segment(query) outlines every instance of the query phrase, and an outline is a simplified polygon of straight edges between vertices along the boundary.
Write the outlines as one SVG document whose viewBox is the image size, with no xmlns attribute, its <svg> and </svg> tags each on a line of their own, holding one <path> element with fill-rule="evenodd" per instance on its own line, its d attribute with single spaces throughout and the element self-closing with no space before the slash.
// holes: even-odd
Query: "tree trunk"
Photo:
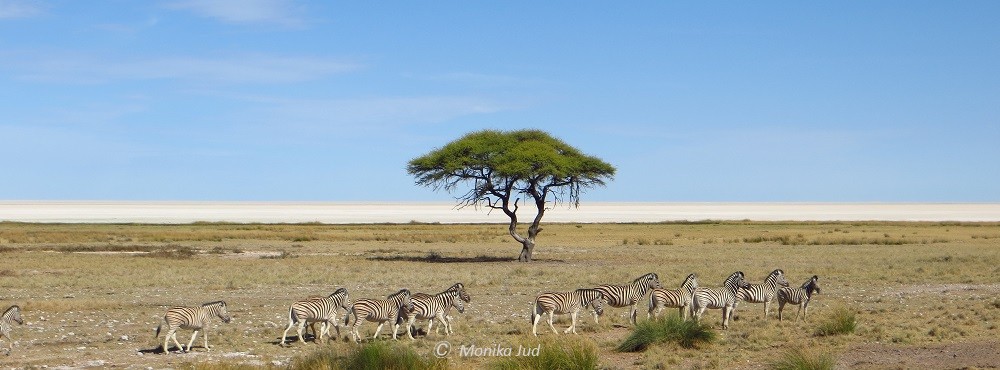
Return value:
<svg viewBox="0 0 1000 370">
<path fill-rule="evenodd" d="M 521 262 L 530 262 L 532 259 L 532 255 L 535 244 L 533 238 L 528 238 L 523 241 L 522 244 L 523 247 L 518 259 Z"/>
</svg>

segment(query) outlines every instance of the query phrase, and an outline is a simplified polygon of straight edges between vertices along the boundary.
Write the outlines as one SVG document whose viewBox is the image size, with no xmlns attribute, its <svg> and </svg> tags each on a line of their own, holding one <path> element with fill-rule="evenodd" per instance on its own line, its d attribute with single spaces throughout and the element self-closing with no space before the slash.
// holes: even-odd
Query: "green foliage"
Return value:
<svg viewBox="0 0 1000 370">
<path fill-rule="evenodd" d="M 491 369 L 514 370 L 545 369 L 558 370 L 583 369 L 597 369 L 599 357 L 596 346 L 588 340 L 580 338 L 564 339 L 548 339 L 538 342 L 521 342 L 521 347 L 530 349 L 539 348 L 538 356 L 515 356 L 503 358 L 491 364 Z"/>
<path fill-rule="evenodd" d="M 460 183 L 467 181 L 473 182 L 475 188 L 462 200 L 470 204 L 487 196 L 495 196 L 494 191 L 510 195 L 515 192 L 543 191 L 542 187 L 569 187 L 569 199 L 574 202 L 581 187 L 604 185 L 604 180 L 612 178 L 616 168 L 595 157 L 585 155 L 575 148 L 539 130 L 500 131 L 494 130 L 484 130 L 471 133 L 423 156 L 410 160 L 406 170 L 416 178 L 416 184 L 452 190 Z"/>
<path fill-rule="evenodd" d="M 703 343 L 712 343 L 716 338 L 716 334 L 709 325 L 700 323 L 690 320 L 685 321 L 675 314 L 666 316 L 652 321 L 646 321 L 638 323 L 630 336 L 616 349 L 620 352 L 636 352 L 643 351 L 655 343 L 675 342 L 683 348 L 694 348 Z"/>
<path fill-rule="evenodd" d="M 849 334 L 855 331 L 857 324 L 856 313 L 846 308 L 842 307 L 837 309 L 828 317 L 823 320 L 817 328 L 815 334 L 818 336 L 829 336 L 843 334 Z"/>
<path fill-rule="evenodd" d="M 386 342 L 373 342 L 362 346 L 344 356 L 338 354 L 336 350 L 330 347 L 315 351 L 303 357 L 297 358 L 291 363 L 290 370 L 306 370 L 319 369 L 323 370 L 346 369 L 398 370 L 411 369 L 447 369 L 447 359 L 429 358 L 417 354 L 411 348 L 396 344 L 390 344 Z"/>
<path fill-rule="evenodd" d="M 796 348 L 788 351 L 778 359 L 770 364 L 770 368 L 774 370 L 830 370 L 834 369 L 836 362 L 832 356 L 825 353 L 817 355 L 812 354 L 800 348 Z"/>
</svg>

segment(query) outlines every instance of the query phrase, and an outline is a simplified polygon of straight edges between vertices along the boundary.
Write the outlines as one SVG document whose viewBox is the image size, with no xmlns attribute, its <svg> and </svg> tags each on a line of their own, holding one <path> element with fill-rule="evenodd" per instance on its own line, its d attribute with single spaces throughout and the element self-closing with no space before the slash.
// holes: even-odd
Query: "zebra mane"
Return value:
<svg viewBox="0 0 1000 370">
<path fill-rule="evenodd" d="M 13 305 L 6 309 L 2 315 L 2 316 L 6 316 L 7 315 L 13 311 L 20 311 L 20 309 L 18 305 Z"/>
<path fill-rule="evenodd" d="M 462 282 L 457 282 L 448 289 L 449 290 L 453 290 L 460 291 L 464 290 L 464 284 L 460 283 Z"/>
<path fill-rule="evenodd" d="M 339 288 L 334 292 L 327 297 L 330 298 L 331 298 L 340 294 L 344 294 L 344 295 L 348 294 L 347 289 L 342 287 L 340 288 Z"/>
<path fill-rule="evenodd" d="M 226 306 L 226 304 L 224 301 L 220 300 L 218 301 L 216 301 L 205 303 L 201 306 L 203 307 L 207 307 L 215 305 L 219 305 Z"/>
<path fill-rule="evenodd" d="M 410 296 L 412 295 L 408 289 L 404 288 L 399 291 L 388 296 L 387 295 L 387 299 L 393 299 L 402 295 Z"/>
<path fill-rule="evenodd" d="M 814 289 L 818 294 L 821 290 L 818 284 L 818 277 L 816 274 L 804 283 L 801 288 L 805 290 L 811 294 Z"/>
<path fill-rule="evenodd" d="M 657 274 L 651 272 L 639 277 L 633 281 L 633 283 L 637 283 L 641 281 L 648 280 L 659 280 Z"/>
<path fill-rule="evenodd" d="M 693 283 L 693 284 L 697 284 L 696 275 L 697 274 L 692 273 L 687 276 L 684 280 L 680 286 L 683 287 Z"/>
<path fill-rule="evenodd" d="M 733 284 L 737 289 L 742 286 L 736 282 L 739 281 L 745 283 L 744 278 L 745 274 L 741 271 L 737 271 L 730 275 L 724 282 L 724 286 L 728 287 Z"/>
</svg>

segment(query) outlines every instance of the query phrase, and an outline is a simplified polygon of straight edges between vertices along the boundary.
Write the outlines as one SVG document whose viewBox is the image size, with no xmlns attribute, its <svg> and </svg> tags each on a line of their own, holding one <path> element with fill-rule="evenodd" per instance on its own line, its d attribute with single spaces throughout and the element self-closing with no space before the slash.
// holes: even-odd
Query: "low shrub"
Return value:
<svg viewBox="0 0 1000 370">
<path fill-rule="evenodd" d="M 710 343 L 715 340 L 716 334 L 709 325 L 700 323 L 690 320 L 683 320 L 676 315 L 668 315 L 657 320 L 641 322 L 637 324 L 631 335 L 616 349 L 620 352 L 636 352 L 643 351 L 650 346 L 657 343 L 674 342 L 684 348 L 694 348 L 703 343 Z"/>
</svg>

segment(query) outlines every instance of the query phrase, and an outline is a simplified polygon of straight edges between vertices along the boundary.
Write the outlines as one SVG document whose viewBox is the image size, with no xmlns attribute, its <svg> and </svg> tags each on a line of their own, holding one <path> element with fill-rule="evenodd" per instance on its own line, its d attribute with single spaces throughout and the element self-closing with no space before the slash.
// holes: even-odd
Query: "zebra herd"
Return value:
<svg viewBox="0 0 1000 370">
<path fill-rule="evenodd" d="M 638 303 L 649 293 L 647 319 L 654 319 L 666 308 L 677 308 L 682 319 L 700 320 L 706 309 L 722 309 L 722 328 L 727 330 L 731 318 L 739 302 L 764 303 L 764 318 L 767 318 L 770 302 L 777 300 L 779 322 L 786 304 L 798 305 L 795 321 L 801 316 L 805 319 L 812 294 L 820 293 L 819 278 L 815 274 L 798 288 L 790 287 L 782 269 L 775 269 L 759 284 L 746 282 L 744 272 L 738 271 L 727 277 L 720 288 L 700 287 L 696 274 L 689 274 L 677 289 L 664 289 L 656 273 L 645 274 L 624 285 L 609 284 L 566 292 L 546 292 L 535 297 L 531 312 L 532 333 L 537 336 L 537 326 L 543 315 L 549 314 L 548 323 L 553 332 L 559 334 L 553 324 L 555 315 L 571 314 L 571 324 L 563 333 L 576 333 L 577 318 L 580 311 L 589 308 L 593 311 L 595 324 L 604 312 L 605 305 L 618 308 L 630 307 L 629 322 L 635 325 Z M 347 288 L 340 288 L 328 296 L 315 296 L 291 303 L 288 312 L 289 322 L 283 333 L 279 345 L 286 346 L 288 331 L 297 326 L 298 341 L 303 342 L 307 323 L 311 328 L 316 342 L 322 342 L 333 326 L 340 338 L 340 322 L 337 317 L 338 308 L 345 310 L 343 324 L 346 328 L 353 317 L 354 322 L 350 329 L 353 341 L 357 343 L 362 339 L 358 329 L 366 321 L 379 323 L 372 338 L 377 338 L 386 322 L 392 324 L 392 338 L 397 339 L 399 329 L 404 323 L 407 336 L 413 340 L 412 330 L 417 320 L 429 320 L 426 331 L 429 335 L 436 319 L 447 336 L 453 333 L 450 311 L 453 307 L 461 314 L 471 299 L 462 283 L 457 283 L 437 294 L 412 293 L 407 289 L 402 289 L 384 298 L 356 300 L 351 305 Z M 168 352 L 171 339 L 181 352 L 189 352 L 199 332 L 203 332 L 204 348 L 210 350 L 206 328 L 210 319 L 215 317 L 226 323 L 232 321 L 225 302 L 220 300 L 193 307 L 170 307 L 155 331 L 157 339 L 165 325 L 166 333 L 162 346 L 164 354 Z M 6 309 L 0 317 L 0 340 L 8 341 L 7 356 L 12 351 L 13 343 L 10 334 L 13 324 L 23 324 L 20 307 L 14 304 Z M 194 330 L 186 348 L 177 339 L 178 329 Z M 318 323 L 322 325 L 317 333 L 314 325 Z"/>
<path fill-rule="evenodd" d="M 558 314 L 571 314 L 571 324 L 563 333 L 576 332 L 577 317 L 580 310 L 592 307 L 596 324 L 606 304 L 612 307 L 630 307 L 629 319 L 633 326 L 636 322 L 636 304 L 650 291 L 647 319 L 654 319 L 666 308 L 678 308 L 680 317 L 685 320 L 690 317 L 699 322 L 706 309 L 722 309 L 722 329 L 728 329 L 730 320 L 739 302 L 764 303 L 764 318 L 767 318 L 770 302 L 777 299 L 779 305 L 778 318 L 782 321 L 782 312 L 786 304 L 799 305 L 795 320 L 801 313 L 804 320 L 813 293 L 819 293 L 818 276 L 814 275 L 799 288 L 790 288 L 782 269 L 776 269 L 769 274 L 761 284 L 746 282 L 743 271 L 737 271 L 728 276 L 720 288 L 700 287 L 696 274 L 688 274 L 678 289 L 664 289 L 656 273 L 644 274 L 628 285 L 602 285 L 592 289 L 584 288 L 569 292 L 549 292 L 540 294 L 535 299 L 531 313 L 532 333 L 537 336 L 537 326 L 543 314 L 549 313 L 549 325 L 553 332 L 559 334 L 553 324 L 554 316 Z"/>
</svg>

